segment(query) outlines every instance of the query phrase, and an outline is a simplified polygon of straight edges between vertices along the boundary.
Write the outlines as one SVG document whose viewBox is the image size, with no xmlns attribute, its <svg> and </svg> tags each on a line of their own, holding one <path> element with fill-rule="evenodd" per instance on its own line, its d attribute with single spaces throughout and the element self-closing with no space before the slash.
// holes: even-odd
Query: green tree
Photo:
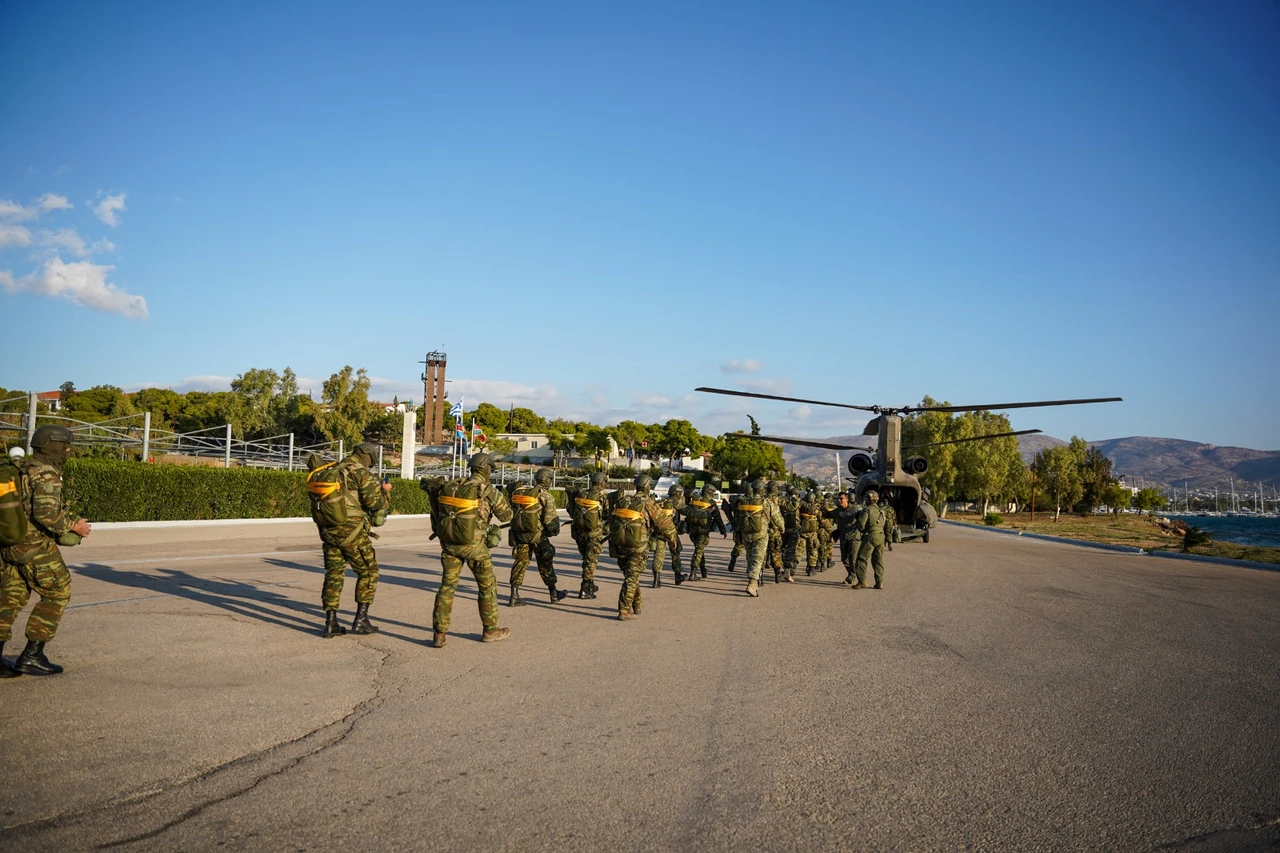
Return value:
<svg viewBox="0 0 1280 853">
<path fill-rule="evenodd" d="M 170 389 L 158 388 L 146 388 L 132 394 L 133 405 L 137 411 L 152 412 L 152 428 L 173 428 L 186 402 L 183 396 Z"/>
<path fill-rule="evenodd" d="M 671 419 L 656 429 L 651 428 L 648 432 L 652 439 L 650 443 L 654 450 L 662 454 L 670 460 L 670 467 L 674 469 L 676 458 L 684 454 L 686 450 L 691 454 L 701 453 L 707 444 L 703 437 L 689 421 L 681 419 Z"/>
<path fill-rule="evenodd" d="M 281 377 L 274 370 L 253 368 L 237 376 L 230 384 L 232 393 L 239 399 L 238 425 L 246 437 L 255 438 L 267 437 L 274 434 L 275 421 L 272 411 L 272 400 Z"/>
<path fill-rule="evenodd" d="M 774 444 L 743 438 L 741 432 L 728 434 L 714 441 L 711 452 L 711 468 L 731 480 L 753 479 L 759 477 L 779 477 L 786 471 L 786 462 L 781 448 Z"/>
<path fill-rule="evenodd" d="M 987 513 L 992 498 L 1006 496 L 1010 470 L 1021 464 L 1016 437 L 1006 437 L 961 443 L 955 446 L 953 461 L 956 471 L 956 487 L 970 499 L 981 498 L 983 516 Z M 1012 431 L 1007 416 L 986 411 L 967 412 L 958 419 L 966 422 L 960 430 L 969 437 Z"/>
<path fill-rule="evenodd" d="M 624 420 L 611 429 L 615 440 L 620 448 L 628 448 L 634 450 L 641 450 L 648 438 L 648 427 L 633 420 Z"/>
<path fill-rule="evenodd" d="M 322 436 L 329 442 L 342 440 L 347 450 L 362 441 L 364 429 L 372 419 L 373 411 L 368 398 L 370 381 L 364 368 L 355 371 L 348 365 L 325 381 L 322 392 L 322 406 L 316 415 L 316 424 Z"/>
<path fill-rule="evenodd" d="M 483 402 L 473 411 L 465 415 L 464 428 L 470 431 L 473 422 L 478 422 L 488 436 L 495 436 L 500 433 L 505 433 L 508 420 L 507 412 L 488 402 Z"/>
<path fill-rule="evenodd" d="M 1164 507 L 1167 503 L 1167 499 L 1157 488 L 1149 487 L 1139 490 L 1133 498 L 1133 505 L 1141 511 L 1145 511 L 1154 516 L 1156 512 Z"/>
<path fill-rule="evenodd" d="M 1115 483 L 1111 474 L 1112 462 L 1099 448 L 1094 447 L 1086 449 L 1080 464 L 1082 495 L 1076 507 L 1079 512 L 1091 512 L 1106 503 L 1105 496 L 1107 489 Z"/>
<path fill-rule="evenodd" d="M 1070 446 L 1059 446 L 1045 449 L 1036 454 L 1033 467 L 1037 485 L 1043 492 L 1052 496 L 1055 503 L 1055 522 L 1059 520 L 1062 507 L 1074 505 L 1080 498 L 1081 486 L 1077 459 Z"/>
<path fill-rule="evenodd" d="M 82 421 L 95 422 L 133 412 L 132 404 L 120 388 L 109 385 L 97 385 L 87 390 L 70 395 L 64 404 L 69 417 Z"/>
<path fill-rule="evenodd" d="M 505 428 L 500 432 L 508 432 L 520 434 L 532 434 L 543 433 L 547 427 L 546 420 L 528 408 L 522 407 L 516 407 L 508 413 L 508 424 L 510 429 Z"/>
<path fill-rule="evenodd" d="M 1102 497 L 1103 504 L 1109 508 L 1113 515 L 1130 506 L 1133 495 L 1129 489 L 1116 483 L 1112 483 L 1104 491 Z"/>
<path fill-rule="evenodd" d="M 945 516 L 947 501 L 957 494 L 957 472 L 954 460 L 956 449 L 959 445 L 945 444 L 919 448 L 907 452 L 923 456 L 928 464 L 928 470 L 920 478 L 922 486 L 928 490 L 931 503 Z M 902 446 L 928 445 L 941 441 L 964 437 L 961 433 L 970 426 L 970 422 L 958 420 L 949 412 L 930 411 L 912 415 L 903 419 L 902 428 Z M 926 406 L 946 405 L 926 395 L 921 404 Z"/>
<path fill-rule="evenodd" d="M 234 435 L 235 429 L 233 417 L 239 403 L 235 395 L 229 392 L 211 392 L 193 391 L 186 394 L 184 398 L 184 404 L 174 423 L 175 432 L 188 433 L 206 430 L 232 423 Z"/>
<path fill-rule="evenodd" d="M 575 441 L 575 446 L 580 456 L 593 458 L 598 462 L 610 449 L 610 435 L 608 431 L 600 427 L 589 425 L 586 429 L 576 434 Z"/>
<path fill-rule="evenodd" d="M 65 405 L 69 398 L 76 393 L 76 388 L 74 382 L 70 381 L 66 381 L 59 386 L 59 399 L 61 404 Z"/>
</svg>

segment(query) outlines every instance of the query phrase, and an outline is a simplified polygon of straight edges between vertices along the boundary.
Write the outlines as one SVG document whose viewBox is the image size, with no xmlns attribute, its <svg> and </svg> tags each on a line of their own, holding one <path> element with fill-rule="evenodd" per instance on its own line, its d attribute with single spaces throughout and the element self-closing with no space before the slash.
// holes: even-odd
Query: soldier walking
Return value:
<svg viewBox="0 0 1280 853">
<path fill-rule="evenodd" d="M 782 550 L 785 521 L 780 511 L 778 492 L 779 488 L 777 481 L 769 481 L 763 495 L 765 503 L 771 508 L 768 513 L 769 525 L 767 545 L 767 559 L 774 572 L 775 583 L 780 583 L 784 575 L 784 566 Z"/>
<path fill-rule="evenodd" d="M 423 480 L 422 484 L 430 496 L 433 531 L 441 543 L 442 579 L 435 598 L 433 613 L 433 647 L 444 648 L 451 619 L 451 611 L 462 566 L 466 563 L 476 579 L 478 590 L 478 608 L 483 627 L 482 642 L 496 642 L 507 638 L 511 630 L 499 626 L 496 586 L 490 548 L 501 543 L 495 528 L 491 537 L 488 525 L 492 516 L 506 523 L 512 519 L 513 512 L 507 498 L 488 482 L 494 461 L 488 453 L 479 453 L 470 459 L 471 475 L 465 479 L 446 482 Z"/>
<path fill-rule="evenodd" d="M 750 596 L 758 598 L 763 569 L 772 527 L 782 528 L 782 521 L 778 508 L 766 500 L 764 481 L 757 481 L 750 486 L 746 495 L 737 503 L 733 523 L 735 533 L 740 532 L 745 547 L 748 565 L 748 582 L 745 592 Z"/>
<path fill-rule="evenodd" d="M 798 548 L 800 533 L 800 501 L 798 489 L 793 483 L 786 487 L 785 495 L 779 498 L 779 508 L 783 517 L 784 525 L 782 542 L 783 566 L 787 582 L 793 582 L 794 572 L 799 566 Z"/>
<path fill-rule="evenodd" d="M 313 515 L 321 539 L 325 573 L 321 597 L 326 620 L 322 636 L 328 638 L 345 634 L 338 620 L 346 566 L 350 565 L 357 578 L 355 593 L 356 612 L 351 631 L 357 634 L 372 634 L 379 630 L 368 620 L 368 613 L 375 596 L 379 572 L 375 551 L 372 545 L 370 529 L 384 524 L 390 505 L 389 495 L 392 485 L 380 482 L 370 469 L 379 452 L 378 444 L 363 442 L 342 460 L 313 467 L 306 479 Z"/>
<path fill-rule="evenodd" d="M 856 570 L 857 582 L 853 589 L 866 589 L 865 581 L 868 561 L 870 561 L 874 574 L 874 589 L 882 589 L 885 545 L 891 536 L 893 523 L 890 516 L 878 505 L 879 497 L 877 491 L 871 490 L 864 495 L 868 503 L 862 509 L 857 518 L 856 529 L 861 541 L 857 559 Z"/>
<path fill-rule="evenodd" d="M 713 526 L 721 533 L 722 537 L 726 536 L 726 528 L 716 503 L 705 498 L 703 491 L 695 490 L 690 494 L 688 503 L 680 512 L 693 546 L 693 553 L 690 561 L 689 581 L 707 577 L 705 562 L 705 550 L 709 540 L 710 531 Z"/>
<path fill-rule="evenodd" d="M 8 678 L 24 674 L 51 675 L 63 672 L 63 667 L 50 661 L 44 653 L 45 644 L 54 638 L 70 596 L 71 577 L 58 546 L 74 546 L 90 533 L 92 527 L 85 518 L 73 519 L 64 500 L 61 474 L 73 442 L 72 433 L 63 426 L 45 425 L 36 429 L 31 439 L 32 457 L 17 462 L 23 483 L 21 511 L 27 519 L 25 536 L 16 544 L 0 549 L 0 677 Z M 33 591 L 41 598 L 28 617 L 25 634 L 28 644 L 10 669 L 2 660 L 3 647 L 11 637 L 12 626 Z"/>
<path fill-rule="evenodd" d="M 836 535 L 840 545 L 840 556 L 847 573 L 843 583 L 850 585 L 854 585 L 856 560 L 858 547 L 858 535 L 856 525 L 859 514 L 860 507 L 850 503 L 849 493 L 843 491 L 838 494 L 835 508 L 824 511 L 824 516 L 835 523 Z"/>
<path fill-rule="evenodd" d="M 557 604 L 567 596 L 567 591 L 557 590 L 557 578 L 554 567 L 555 549 L 550 539 L 559 533 L 560 523 L 554 499 L 549 490 L 554 477 L 550 469 L 540 468 L 534 473 L 534 484 L 515 487 L 510 498 L 513 514 L 509 534 L 509 542 L 513 547 L 513 563 L 510 575 L 510 593 L 509 606 L 522 606 L 526 603 L 519 594 L 530 559 L 531 550 L 536 556 L 539 574 L 549 590 L 550 603 Z"/>
<path fill-rule="evenodd" d="M 582 558 L 582 573 L 580 589 L 578 599 L 594 599 L 598 590 L 594 580 L 596 568 L 607 536 L 606 518 L 608 497 L 604 488 L 607 481 L 606 475 L 600 471 L 591 474 L 587 490 L 580 492 L 574 491 L 569 493 L 568 508 L 571 518 L 571 532 Z"/>
<path fill-rule="evenodd" d="M 648 547 L 650 556 L 650 568 L 653 578 L 651 586 L 656 588 L 661 586 L 661 575 L 668 543 L 658 538 L 650 538 Z M 684 506 L 683 489 L 679 484 L 674 484 L 669 488 L 667 497 L 657 502 L 660 511 L 672 521 L 673 525 L 677 524 L 679 511 Z M 676 585 L 680 585 L 684 580 L 680 559 L 680 546 L 677 527 L 677 535 L 671 548 L 672 565 Z"/>
<path fill-rule="evenodd" d="M 624 576 L 618 604 L 618 620 L 631 620 L 640 614 L 641 600 L 639 580 L 644 569 L 651 537 L 659 537 L 672 547 L 673 555 L 678 544 L 676 530 L 670 516 L 663 512 L 649 494 L 653 484 L 648 476 L 641 474 L 635 478 L 635 493 L 616 492 L 611 500 L 610 523 L 610 547 Z"/>
<path fill-rule="evenodd" d="M 819 521 L 821 510 L 816 491 L 808 491 L 799 504 L 799 520 L 795 558 L 797 569 L 801 560 L 805 562 L 806 574 L 811 576 L 817 568 L 820 572 L 819 561 Z"/>
<path fill-rule="evenodd" d="M 823 493 L 819 508 L 819 566 L 818 571 L 824 571 L 832 565 L 832 539 L 835 529 L 835 522 L 826 514 L 835 508 L 835 502 L 830 495 Z"/>
</svg>

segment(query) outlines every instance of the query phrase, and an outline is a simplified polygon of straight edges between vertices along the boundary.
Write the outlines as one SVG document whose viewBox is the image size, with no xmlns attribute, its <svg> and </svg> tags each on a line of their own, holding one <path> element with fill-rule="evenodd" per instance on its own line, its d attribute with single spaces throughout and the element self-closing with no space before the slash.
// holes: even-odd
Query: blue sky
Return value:
<svg viewBox="0 0 1280 853">
<path fill-rule="evenodd" d="M 219 390 L 248 368 L 293 368 L 306 390 L 348 364 L 369 370 L 375 397 L 421 400 L 423 354 L 446 349 L 452 396 L 607 423 L 687 417 L 706 433 L 745 427 L 748 411 L 771 433 L 822 436 L 857 431 L 864 419 L 847 411 L 692 394 L 701 384 L 863 404 L 908 405 L 926 395 L 961 403 L 1120 395 L 1124 404 L 1010 412 L 1014 426 L 1095 439 L 1147 435 L 1280 449 L 1275 367 L 1280 356 L 1280 7 L 1243 2 L 701 3 L 0 3 L 0 299 L 7 328 L 27 334 L 0 371 L 0 386 L 48 391 L 65 382 Z"/>
</svg>

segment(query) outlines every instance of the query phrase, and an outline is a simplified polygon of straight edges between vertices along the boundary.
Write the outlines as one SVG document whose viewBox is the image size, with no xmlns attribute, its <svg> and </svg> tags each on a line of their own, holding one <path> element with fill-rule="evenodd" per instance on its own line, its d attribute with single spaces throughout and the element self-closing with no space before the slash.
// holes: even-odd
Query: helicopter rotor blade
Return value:
<svg viewBox="0 0 1280 853">
<path fill-rule="evenodd" d="M 781 396 L 751 392 L 705 387 L 697 387 L 694 391 L 701 392 L 782 401 L 845 408 L 878 413 L 881 407 L 872 407 Z"/>
<path fill-rule="evenodd" d="M 806 439 L 760 435 L 738 434 L 729 434 L 725 437 L 747 438 L 751 440 L 798 445 L 837 450 L 852 450 L 865 451 L 871 453 L 876 452 L 873 448 L 845 445 Z"/>
<path fill-rule="evenodd" d="M 924 444 L 919 444 L 904 446 L 903 450 L 910 450 L 929 447 L 998 438 L 1041 433 L 1043 430 L 1035 429 L 1018 431 L 1006 432 L 933 442 Z"/>
<path fill-rule="evenodd" d="M 904 413 L 933 411 L 942 412 L 995 411 L 1007 409 L 1039 407 L 1116 402 L 1123 401 L 1122 397 L 1110 397 L 1108 398 L 1097 398 L 991 404 L 954 406 L 948 405 L 920 406 L 909 406 L 899 410 Z"/>
</svg>

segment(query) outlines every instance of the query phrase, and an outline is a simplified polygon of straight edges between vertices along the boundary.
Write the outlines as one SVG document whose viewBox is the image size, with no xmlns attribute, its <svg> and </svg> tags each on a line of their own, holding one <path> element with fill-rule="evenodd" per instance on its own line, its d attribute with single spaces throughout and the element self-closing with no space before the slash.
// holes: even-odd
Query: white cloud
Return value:
<svg viewBox="0 0 1280 853">
<path fill-rule="evenodd" d="M 26 208 L 16 202 L 9 200 L 0 199 L 0 218 L 15 220 L 20 220 L 30 218 L 31 214 Z"/>
<path fill-rule="evenodd" d="M 85 261 L 66 263 L 56 257 L 47 261 L 39 272 L 15 280 L 11 275 L 0 281 L 0 286 L 10 293 L 24 291 L 46 296 L 62 296 L 79 305 L 132 318 L 146 319 L 149 315 L 144 297 L 129 294 L 107 281 L 107 275 L 115 268 L 107 265 L 98 265 Z"/>
<path fill-rule="evenodd" d="M 117 195 L 107 195 L 93 207 L 93 211 L 99 220 L 112 227 L 118 226 L 122 222 L 117 212 L 127 210 L 125 203 L 126 194 L 122 193 Z"/>
<path fill-rule="evenodd" d="M 744 389 L 756 393 L 784 396 L 790 394 L 792 387 L 789 379 L 765 379 L 746 381 L 741 383 Z"/>
<path fill-rule="evenodd" d="M 30 231 L 25 227 L 19 225 L 0 223 L 0 248 L 7 246 L 27 246 L 31 244 L 32 240 Z"/>
<path fill-rule="evenodd" d="M 741 360 L 735 359 L 721 365 L 719 369 L 724 373 L 731 374 L 750 374 L 759 371 L 763 365 L 758 360 L 752 359 Z"/>
<path fill-rule="evenodd" d="M 84 240 L 74 228 L 65 228 L 57 231 L 41 230 L 37 236 L 37 242 L 41 247 L 54 250 L 65 249 L 82 258 L 92 254 L 108 252 L 114 252 L 116 247 L 111 241 L 105 238 L 100 239 L 91 244 L 86 244 Z"/>
<path fill-rule="evenodd" d="M 50 193 L 46 193 L 37 200 L 37 204 L 41 212 L 48 212 L 53 210 L 68 209 L 72 209 L 73 206 L 66 197 Z"/>
<path fill-rule="evenodd" d="M 812 414 L 812 410 L 810 406 L 803 404 L 788 410 L 787 415 L 798 420 L 808 420 Z"/>
</svg>

